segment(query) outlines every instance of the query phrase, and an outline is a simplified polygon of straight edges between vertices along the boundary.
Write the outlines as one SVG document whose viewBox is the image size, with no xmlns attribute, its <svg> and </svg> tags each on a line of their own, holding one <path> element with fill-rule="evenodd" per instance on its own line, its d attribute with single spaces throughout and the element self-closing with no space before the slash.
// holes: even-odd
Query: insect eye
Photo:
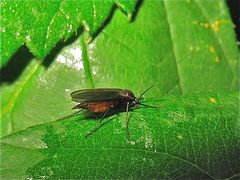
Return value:
<svg viewBox="0 0 240 180">
<path fill-rule="evenodd" d="M 130 95 L 126 92 L 121 92 L 121 95 L 124 96 L 128 96 Z"/>
</svg>

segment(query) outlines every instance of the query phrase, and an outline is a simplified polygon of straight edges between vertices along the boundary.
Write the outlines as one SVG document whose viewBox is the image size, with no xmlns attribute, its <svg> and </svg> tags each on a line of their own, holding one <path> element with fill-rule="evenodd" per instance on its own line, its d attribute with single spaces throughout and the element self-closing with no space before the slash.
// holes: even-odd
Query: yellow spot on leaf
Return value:
<svg viewBox="0 0 240 180">
<path fill-rule="evenodd" d="M 211 53 L 214 53 L 215 52 L 215 48 L 212 46 L 210 46 L 209 49 Z"/>
<path fill-rule="evenodd" d="M 204 27 L 207 28 L 209 28 L 210 24 L 209 26 L 209 23 L 204 23 Z"/>
<path fill-rule="evenodd" d="M 196 52 L 200 51 L 200 47 L 198 46 L 191 46 L 193 45 L 189 46 L 189 50 L 195 52 Z"/>
<path fill-rule="evenodd" d="M 211 24 L 212 28 L 216 33 L 217 31 L 218 33 L 219 29 L 220 24 L 218 20 L 215 21 Z"/>
<path fill-rule="evenodd" d="M 210 25 L 208 24 L 210 23 L 202 22 L 201 21 L 200 26 L 201 26 L 207 29 L 207 27 L 208 29 Z"/>
<path fill-rule="evenodd" d="M 217 55 L 214 62 L 217 63 L 221 62 L 220 61 L 219 57 Z"/>
<path fill-rule="evenodd" d="M 210 103 L 215 104 L 216 104 L 216 99 L 211 97 L 209 99 Z"/>
</svg>

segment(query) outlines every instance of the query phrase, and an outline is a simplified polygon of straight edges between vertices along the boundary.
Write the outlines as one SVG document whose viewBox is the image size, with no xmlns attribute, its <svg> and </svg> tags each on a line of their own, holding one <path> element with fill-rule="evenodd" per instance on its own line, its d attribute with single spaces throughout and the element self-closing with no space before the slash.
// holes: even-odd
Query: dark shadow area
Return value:
<svg viewBox="0 0 240 180">
<path fill-rule="evenodd" d="M 59 53 L 62 49 L 64 47 L 71 44 L 72 43 L 79 38 L 79 36 L 83 33 L 84 29 L 83 25 L 82 27 L 81 25 L 76 32 L 77 35 L 75 37 L 74 35 L 68 39 L 64 42 L 61 41 L 58 43 L 57 44 L 45 59 L 43 63 L 43 65 L 47 68 L 48 68 Z M 102 24 L 96 31 L 92 36 L 91 41 L 88 43 L 91 43 L 103 30 L 111 21 L 115 11 L 118 8 L 116 7 L 118 6 L 114 5 L 111 10 L 108 16 L 104 22 Z M 132 17 L 132 21 L 134 20 L 139 9 L 142 3 L 142 0 L 139 0 L 136 6 L 136 10 L 134 12 Z"/>
<path fill-rule="evenodd" d="M 35 57 L 29 52 L 28 48 L 25 45 L 20 48 L 8 62 L 1 70 L 0 68 L 0 85 L 4 83 L 13 83 L 21 74 L 30 61 L 30 60 Z M 70 38 L 65 41 L 59 41 L 42 63 L 45 68 L 48 68 L 59 53 L 65 46 L 69 45 L 79 38 L 79 36 L 83 33 L 84 29 L 83 26 L 80 26 L 75 33 L 76 35 L 73 34 Z M 118 6 L 114 5 L 111 10 L 108 17 L 96 31 L 92 36 L 91 42 L 92 41 L 102 32 L 102 31 L 111 21 L 114 14 L 114 11 L 118 8 L 116 7 Z M 132 16 L 132 21 L 134 21 L 136 17 L 138 11 L 143 1 L 144 0 L 139 0 L 136 5 L 136 8 Z"/>
<path fill-rule="evenodd" d="M 111 10 L 108 17 L 107 18 L 102 24 L 96 31 L 92 36 L 92 38 L 90 42 L 92 42 L 103 30 L 111 21 L 113 17 L 115 10 L 118 8 L 117 5 L 114 5 Z M 134 11 L 131 18 L 131 22 L 133 22 L 135 19 L 138 11 L 143 1 L 144 0 L 139 0 L 139 2 L 138 0 Z M 127 15 L 124 11 L 121 12 L 125 13 Z"/>
<path fill-rule="evenodd" d="M 131 22 L 134 22 L 137 16 L 137 12 L 138 13 L 141 6 L 142 6 L 143 0 L 138 0 L 134 11 L 131 18 Z"/>
<path fill-rule="evenodd" d="M 43 66 L 46 68 L 48 68 L 59 53 L 63 48 L 71 44 L 79 38 L 79 37 L 83 32 L 83 26 L 80 26 L 77 30 L 75 34 L 77 35 L 73 35 L 65 41 L 64 40 L 60 40 L 57 44 L 47 56 L 43 62 Z"/>
<path fill-rule="evenodd" d="M 31 54 L 26 46 L 22 46 L 8 62 L 5 66 L 0 69 L 0 85 L 2 85 L 4 83 L 8 83 L 10 84 L 14 82 L 21 74 L 30 61 L 33 57 L 33 55 Z"/>
<path fill-rule="evenodd" d="M 111 10 L 107 18 L 102 24 L 96 31 L 92 36 L 91 41 L 88 43 L 90 43 L 101 33 L 99 32 L 103 32 L 102 31 L 110 22 L 114 14 L 114 11 L 118 8 L 116 7 L 118 6 L 114 5 Z"/>
<path fill-rule="evenodd" d="M 238 0 L 227 0 L 227 2 L 230 12 L 231 17 L 233 22 L 235 26 L 235 31 L 237 36 L 237 40 L 240 41 L 240 1 Z M 238 45 L 239 46 L 240 48 L 240 45 Z"/>
<path fill-rule="evenodd" d="M 20 48 L 8 62 L 5 66 L 0 69 L 0 85 L 4 83 L 8 83 L 10 84 L 17 80 L 28 64 L 34 57 L 29 51 L 27 47 L 25 45 Z M 77 35 L 75 37 L 74 35 L 64 42 L 60 41 L 57 44 L 55 48 L 53 48 L 49 55 L 46 57 L 42 64 L 47 68 L 48 68 L 60 51 L 66 46 L 72 43 L 81 35 L 83 31 L 83 27 L 81 25 L 80 27 L 76 32 Z"/>
</svg>

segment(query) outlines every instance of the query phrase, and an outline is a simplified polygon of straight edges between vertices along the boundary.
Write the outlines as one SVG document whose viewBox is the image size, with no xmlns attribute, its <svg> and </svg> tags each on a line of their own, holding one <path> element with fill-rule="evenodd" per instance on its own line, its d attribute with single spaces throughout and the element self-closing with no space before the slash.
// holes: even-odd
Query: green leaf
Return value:
<svg viewBox="0 0 240 180">
<path fill-rule="evenodd" d="M 79 29 L 80 25 L 84 25 L 84 27 L 88 32 L 90 37 L 92 37 L 108 17 L 115 3 L 116 3 L 130 16 L 133 12 L 136 1 L 106 0 L 102 1 L 94 0 L 88 1 L 84 0 L 72 1 L 63 0 L 59 1 L 44 1 L 42 0 L 34 2 L 30 1 L 5 1 L 7 0 L 1 2 L 0 6 L 1 10 L 1 66 L 6 64 L 9 58 L 24 44 L 28 47 L 32 54 L 41 59 L 45 58 L 60 40 L 67 39 L 71 36 L 82 30 Z"/>
<path fill-rule="evenodd" d="M 27 178 L 40 179 L 84 179 L 88 178 L 93 179 L 108 179 L 112 178 L 117 179 L 122 179 L 130 178 L 137 179 L 141 178 L 146 179 L 152 178 L 163 179 L 175 179 L 179 178 L 184 179 L 224 179 L 235 177 L 239 177 L 240 167 L 239 146 L 240 129 L 239 122 L 239 93 L 223 93 L 219 94 L 213 93 L 211 94 L 201 94 L 189 96 L 168 96 L 152 103 L 160 103 L 164 106 L 160 109 L 138 109 L 131 112 L 129 129 L 130 133 L 130 137 L 126 136 L 125 119 L 124 113 L 117 116 L 106 119 L 103 125 L 88 138 L 83 137 L 94 127 L 97 122 L 82 119 L 81 116 L 75 116 L 54 122 L 35 126 L 13 134 L 1 139 L 2 154 L 1 175 L 3 179 Z"/>
<path fill-rule="evenodd" d="M 2 179 L 17 178 L 76 178 L 80 177 L 87 178 L 156 178 L 182 179 L 238 178 L 240 173 L 239 168 L 239 98 L 237 92 L 239 92 L 239 56 L 232 24 L 225 1 L 213 1 L 183 0 L 181 1 L 143 1 L 138 4 L 139 8 L 132 23 L 126 22 L 126 17 L 120 10 L 116 10 L 109 24 L 103 27 L 102 31 L 88 44 L 85 33 L 78 32 L 78 36 L 72 36 L 70 40 L 57 46 L 48 57 L 42 62 L 34 58 L 23 48 L 10 60 L 10 64 L 1 69 L 1 139 L 2 144 L 1 165 L 1 175 Z M 69 95 L 72 91 L 85 88 L 104 87 L 114 87 L 131 89 L 136 96 L 153 84 L 157 85 L 146 94 L 147 103 L 153 105 L 163 105 L 163 109 L 139 109 L 131 113 L 129 128 L 132 137 L 127 139 L 125 125 L 125 113 L 113 116 L 104 121 L 109 121 L 87 139 L 83 138 L 96 123 L 92 121 L 87 121 L 81 116 L 59 119 L 73 113 L 71 109 L 76 104 L 70 100 Z M 117 5 L 127 13 L 132 6 L 126 7 L 123 0 L 121 5 L 116 1 Z M 59 36 L 63 29 L 54 29 L 54 38 Z M 15 47 L 14 42 L 9 49 Z"/>
<path fill-rule="evenodd" d="M 130 25 L 126 28 L 122 28 L 122 24 L 126 24 L 123 17 L 118 13 L 114 18 L 118 19 L 121 23 L 114 21 L 110 25 L 115 28 L 107 28 L 101 33 L 96 42 L 96 48 L 94 48 L 92 58 L 97 60 L 90 66 L 98 68 L 97 73 L 104 73 L 106 77 L 114 79 L 119 76 L 120 71 L 124 80 L 132 76 L 136 77 L 134 83 L 139 82 L 142 76 L 144 82 L 149 81 L 152 83 L 159 82 L 161 86 L 159 88 L 164 94 L 173 91 L 176 93 L 187 94 L 192 92 L 237 89 L 239 82 L 239 57 L 233 30 L 233 26 L 223 1 L 153 1 L 151 2 L 143 2 L 143 8 L 139 10 L 138 18 L 135 23 Z M 102 84 L 100 75 L 96 82 Z M 103 44 L 107 44 L 107 50 Z M 121 31 L 115 31 L 121 28 Z"/>
<path fill-rule="evenodd" d="M 196 92 L 220 91 L 237 90 L 239 82 L 239 72 L 237 66 L 239 56 L 238 56 L 236 44 L 234 39 L 232 25 L 223 2 L 219 1 L 219 9 L 228 23 L 219 24 L 218 32 L 213 31 L 211 27 L 206 28 L 200 24 L 196 25 L 195 21 L 204 22 L 197 19 L 202 19 L 201 9 L 196 12 L 196 6 L 199 7 L 194 0 L 190 3 L 183 1 L 181 5 L 176 1 L 176 5 L 172 2 L 158 1 L 143 2 L 135 22 L 131 23 L 127 22 L 125 15 L 118 11 L 115 13 L 112 21 L 93 42 L 89 45 L 85 43 L 83 34 L 72 43 L 64 48 L 59 50 L 59 48 L 42 64 L 28 55 L 23 56 L 25 52 L 17 54 L 11 61 L 16 62 L 30 61 L 19 78 L 15 76 L 18 67 L 10 66 L 2 76 L 5 76 L 17 79 L 14 83 L 8 84 L 8 79 L 1 81 L 1 91 L 2 95 L 1 104 L 2 108 L 1 113 L 1 136 L 38 124 L 55 120 L 61 117 L 71 113 L 71 107 L 75 105 L 70 99 L 69 95 L 71 91 L 83 88 L 96 87 L 116 87 L 131 89 L 137 96 L 141 78 L 143 83 L 141 91 L 158 82 L 154 89 L 151 90 L 151 94 L 147 94 L 148 97 L 155 97 L 160 94 L 190 94 Z M 187 22 L 194 22 L 187 26 L 180 20 L 171 21 L 166 17 L 171 17 L 174 11 L 165 9 L 170 4 L 183 8 L 184 12 L 179 10 L 182 15 L 194 12 Z M 224 48 L 215 49 L 215 51 L 204 46 L 200 50 L 188 48 L 192 43 L 196 44 L 204 41 L 207 45 L 214 40 L 216 47 L 220 46 L 219 41 Z M 211 6 L 215 8 L 215 4 L 207 1 L 205 7 Z M 189 32 L 189 36 L 184 36 L 184 26 Z M 178 39 L 173 41 L 172 37 L 185 37 L 185 39 Z M 214 62 L 215 56 L 219 56 L 219 62 Z M 182 28 L 183 32 L 178 36 L 179 32 L 174 32 Z M 216 32 L 218 37 L 211 35 Z M 178 28 L 169 28 L 174 25 Z M 222 56 L 222 54 L 228 54 L 228 56 Z M 188 37 L 193 34 L 192 39 Z M 219 16 L 217 12 L 214 16 Z M 184 45 L 190 42 L 190 45 Z M 233 68 L 229 67 L 231 63 Z M 205 39 L 201 36 L 205 35 Z M 185 47 L 187 49 L 179 49 Z"/>
</svg>

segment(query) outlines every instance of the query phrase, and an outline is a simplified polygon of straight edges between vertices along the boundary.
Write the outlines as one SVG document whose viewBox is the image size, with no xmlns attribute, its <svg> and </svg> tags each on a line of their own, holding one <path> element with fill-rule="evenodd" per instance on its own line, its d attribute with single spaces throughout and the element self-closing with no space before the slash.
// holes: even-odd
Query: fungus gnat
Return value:
<svg viewBox="0 0 240 180">
<path fill-rule="evenodd" d="M 139 105 L 146 107 L 154 108 L 158 108 L 159 107 L 142 104 L 140 101 L 144 94 L 154 86 L 153 84 L 152 86 L 145 90 L 139 97 L 135 97 L 134 93 L 131 91 L 126 89 L 108 88 L 86 89 L 84 89 L 72 92 L 70 95 L 73 101 L 80 103 L 78 104 L 71 109 L 86 109 L 88 113 L 90 113 L 94 114 L 98 116 L 102 116 L 99 121 L 99 123 L 109 114 L 114 114 L 120 112 L 126 112 L 126 127 L 128 131 L 128 121 L 129 123 L 128 115 L 128 111 Z M 85 136 L 86 137 L 88 136 L 97 129 L 97 125 L 92 131 Z"/>
</svg>

